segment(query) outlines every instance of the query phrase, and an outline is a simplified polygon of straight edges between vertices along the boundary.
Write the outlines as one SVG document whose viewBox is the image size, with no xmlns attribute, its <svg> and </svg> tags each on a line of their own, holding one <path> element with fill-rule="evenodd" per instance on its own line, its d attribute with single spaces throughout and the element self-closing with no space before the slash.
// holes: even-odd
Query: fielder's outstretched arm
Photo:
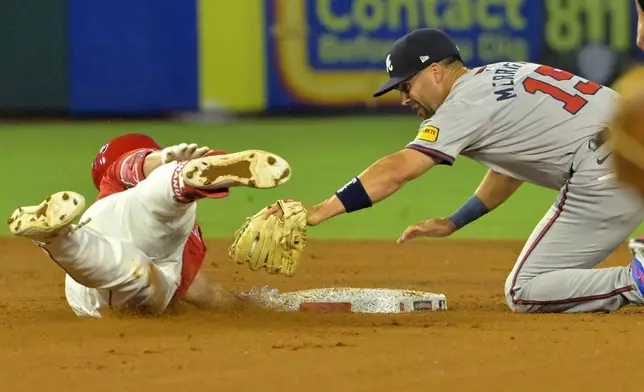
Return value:
<svg viewBox="0 0 644 392">
<path fill-rule="evenodd" d="M 341 213 L 350 212 L 369 207 L 395 193 L 405 184 L 423 174 L 437 164 L 437 159 L 421 152 L 407 148 L 387 156 L 377 161 L 339 190 L 331 197 L 324 202 L 308 208 L 308 215 L 307 224 L 316 225 Z"/>
<path fill-rule="evenodd" d="M 512 195 L 519 187 L 524 182 L 490 170 L 489 170 L 485 176 L 474 194 L 457 210 L 453 214 L 446 218 L 436 218 L 418 222 L 409 226 L 397 240 L 398 243 L 403 243 L 417 237 L 431 237 L 438 238 L 447 237 L 468 224 L 480 218 L 500 205 Z"/>
<path fill-rule="evenodd" d="M 522 181 L 494 171 L 489 169 L 479 186 L 475 192 L 475 195 L 486 205 L 489 210 L 495 209 L 508 199 L 523 183 Z"/>
<path fill-rule="evenodd" d="M 454 231 L 455 231 L 478 219 L 489 212 L 495 209 L 508 199 L 521 185 L 523 181 L 508 176 L 489 169 L 474 194 L 456 211 L 448 218 L 454 225 Z"/>
</svg>

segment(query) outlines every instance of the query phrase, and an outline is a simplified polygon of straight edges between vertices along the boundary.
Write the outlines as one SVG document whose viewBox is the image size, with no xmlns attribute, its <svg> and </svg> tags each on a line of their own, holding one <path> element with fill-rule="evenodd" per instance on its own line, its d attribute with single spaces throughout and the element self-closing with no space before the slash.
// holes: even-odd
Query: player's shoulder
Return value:
<svg viewBox="0 0 644 392">
<path fill-rule="evenodd" d="M 460 106 L 481 107 L 486 107 L 488 111 L 498 110 L 499 102 L 503 102 L 516 97 L 518 84 L 528 75 L 541 65 L 522 61 L 506 61 L 486 64 L 481 66 L 470 69 L 458 80 L 454 86 L 453 90 L 448 97 L 453 103 L 452 107 L 458 107 L 457 103 L 460 102 Z M 463 110 L 459 108 L 456 110 Z"/>
<path fill-rule="evenodd" d="M 501 73 L 500 69 L 501 70 L 524 69 L 535 69 L 543 65 L 538 63 L 523 61 L 502 61 L 500 62 L 490 63 L 471 69 L 475 74 L 479 74 L 488 73 L 488 74 Z"/>
<path fill-rule="evenodd" d="M 514 80 L 518 76 L 530 73 L 542 65 L 539 64 L 521 61 L 506 61 L 487 64 L 470 69 L 462 78 L 464 83 L 460 83 L 464 90 L 472 90 L 481 91 L 481 88 L 492 88 L 495 81 Z"/>
<path fill-rule="evenodd" d="M 437 141 L 440 130 L 438 126 L 433 120 L 430 116 L 430 118 L 425 120 L 420 124 L 417 136 L 416 135 L 416 140 L 420 140 L 433 143 Z"/>
</svg>

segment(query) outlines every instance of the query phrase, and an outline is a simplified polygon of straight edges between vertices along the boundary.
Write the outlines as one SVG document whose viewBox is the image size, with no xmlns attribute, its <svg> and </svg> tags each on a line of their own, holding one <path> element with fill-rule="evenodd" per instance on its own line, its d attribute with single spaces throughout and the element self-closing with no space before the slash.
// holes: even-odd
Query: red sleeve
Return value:
<svg viewBox="0 0 644 392">
<path fill-rule="evenodd" d="M 131 151 L 119 157 L 108 169 L 100 185 L 100 191 L 98 199 L 105 197 L 114 193 L 120 192 L 135 186 L 145 178 L 143 168 L 146 156 L 156 150 L 144 148 Z"/>
</svg>

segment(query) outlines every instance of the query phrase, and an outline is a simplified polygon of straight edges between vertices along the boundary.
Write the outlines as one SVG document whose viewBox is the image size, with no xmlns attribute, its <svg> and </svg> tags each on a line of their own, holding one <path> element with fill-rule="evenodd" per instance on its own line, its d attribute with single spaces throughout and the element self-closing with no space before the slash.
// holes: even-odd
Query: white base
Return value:
<svg viewBox="0 0 644 392">
<path fill-rule="evenodd" d="M 447 303 L 445 295 L 419 291 L 394 289 L 372 288 L 351 288 L 342 287 L 338 288 L 323 288 L 281 293 L 275 293 L 266 288 L 262 289 L 263 293 L 259 294 L 260 300 L 267 308 L 287 312 L 307 311 L 369 313 L 405 313 L 419 311 L 447 310 Z"/>
</svg>

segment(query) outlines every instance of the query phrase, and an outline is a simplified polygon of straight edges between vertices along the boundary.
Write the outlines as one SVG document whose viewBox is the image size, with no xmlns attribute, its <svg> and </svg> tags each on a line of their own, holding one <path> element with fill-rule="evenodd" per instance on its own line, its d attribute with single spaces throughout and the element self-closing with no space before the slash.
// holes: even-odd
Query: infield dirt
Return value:
<svg viewBox="0 0 644 392">
<path fill-rule="evenodd" d="M 502 287 L 523 244 L 519 241 L 418 241 L 403 245 L 380 242 L 310 242 L 296 275 L 291 279 L 251 271 L 227 259 L 228 241 L 210 241 L 205 270 L 210 277 L 219 278 L 235 290 L 248 291 L 252 286 L 268 284 L 283 291 L 322 287 L 377 287 L 414 289 L 447 294 L 448 311 L 389 315 L 274 313 L 246 310 L 234 313 L 204 312 L 185 305 L 160 318 L 126 318 L 108 315 L 103 320 L 82 320 L 75 317 L 64 300 L 64 273 L 27 239 L 0 239 L 0 391 L 265 391 L 554 391 L 573 390 L 602 391 L 623 388 L 638 390 L 641 358 L 644 354 L 644 311 L 632 306 L 611 314 L 539 315 L 514 314 L 506 307 Z M 624 245 L 600 266 L 624 265 L 631 259 Z"/>
</svg>

